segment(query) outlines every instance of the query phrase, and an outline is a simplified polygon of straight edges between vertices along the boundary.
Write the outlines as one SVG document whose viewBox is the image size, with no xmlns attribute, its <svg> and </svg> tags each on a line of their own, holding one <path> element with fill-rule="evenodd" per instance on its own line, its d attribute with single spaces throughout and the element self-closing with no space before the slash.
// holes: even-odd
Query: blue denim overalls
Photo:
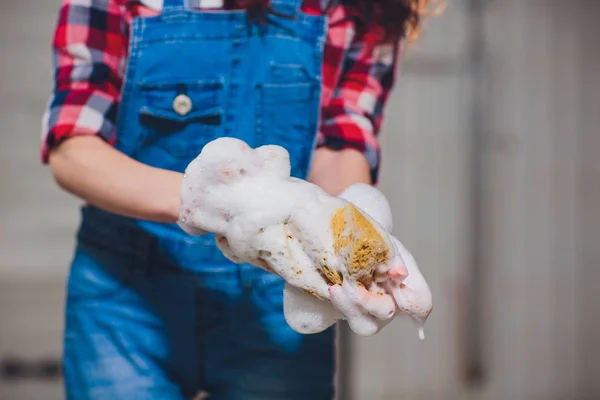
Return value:
<svg viewBox="0 0 600 400">
<path fill-rule="evenodd" d="M 211 235 L 196 237 L 185 235 L 176 225 L 145 222 L 120 217 L 86 205 L 68 282 L 64 362 L 67 399 L 124 400 L 151 399 L 168 400 L 193 398 L 198 391 L 206 390 L 214 400 L 327 399 L 333 398 L 334 350 L 332 329 L 318 335 L 303 336 L 291 330 L 285 322 L 282 309 L 282 279 L 249 265 L 232 265 L 218 250 Z M 249 23 L 244 11 L 201 12 L 183 4 L 183 0 L 166 0 L 160 17 L 138 18 L 132 22 L 129 58 L 119 117 L 118 149 L 143 163 L 182 172 L 207 142 L 221 136 L 239 137 L 255 147 L 266 143 L 283 145 L 291 154 L 293 176 L 306 177 L 318 124 L 322 60 L 327 18 L 306 15 L 300 11 L 300 0 L 273 0 L 273 9 L 291 18 L 270 15 L 267 27 Z"/>
</svg>

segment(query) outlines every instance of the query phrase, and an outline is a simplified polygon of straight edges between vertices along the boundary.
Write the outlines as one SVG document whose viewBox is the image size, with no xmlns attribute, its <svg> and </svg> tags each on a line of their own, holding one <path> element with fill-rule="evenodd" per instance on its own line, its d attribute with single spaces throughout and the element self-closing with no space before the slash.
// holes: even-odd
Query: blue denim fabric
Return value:
<svg viewBox="0 0 600 400">
<path fill-rule="evenodd" d="M 97 224 L 84 224 L 79 231 L 76 251 L 68 283 L 64 360 L 67 399 L 162 399 L 188 399 L 201 389 L 208 391 L 215 400 L 236 399 L 261 400 L 332 399 L 334 364 L 333 329 L 316 335 L 301 335 L 292 330 L 285 321 L 282 310 L 282 280 L 275 275 L 249 265 L 236 266 L 226 262 L 205 264 L 193 271 L 181 268 L 160 245 L 161 240 L 133 224 L 124 226 L 120 218 L 90 207 L 83 210 L 84 219 L 95 220 Z"/>
<path fill-rule="evenodd" d="M 65 387 L 68 400 L 189 399 L 203 389 L 215 400 L 333 399 L 334 350 L 332 330 L 308 337 L 294 332 L 284 320 L 282 300 L 283 280 L 251 265 L 232 265 L 217 249 L 212 235 L 191 238 L 174 225 L 126 219 L 87 205 L 84 209 L 68 283 L 64 348 Z M 118 150 L 146 164 L 181 172 L 209 140 L 222 136 L 240 137 L 251 145 L 280 144 L 290 151 L 293 176 L 306 177 L 317 129 L 321 81 L 321 66 L 326 23 L 325 17 L 308 16 L 300 12 L 300 0 L 274 0 L 273 7 L 292 18 L 271 17 L 266 28 L 247 23 L 245 12 L 204 12 L 188 9 L 181 0 L 166 0 L 161 16 L 135 19 L 132 24 L 130 50 L 118 124 Z M 191 100 L 191 110 L 185 115 L 176 112 L 172 101 L 182 93 Z"/>
</svg>

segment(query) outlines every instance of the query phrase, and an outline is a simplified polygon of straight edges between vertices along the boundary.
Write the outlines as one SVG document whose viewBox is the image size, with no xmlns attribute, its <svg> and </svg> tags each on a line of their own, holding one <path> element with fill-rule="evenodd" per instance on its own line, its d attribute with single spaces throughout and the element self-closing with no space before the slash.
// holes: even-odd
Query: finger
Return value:
<svg viewBox="0 0 600 400">
<path fill-rule="evenodd" d="M 393 317 L 396 309 L 396 305 L 392 296 L 388 295 L 382 290 L 376 290 L 375 292 L 371 292 L 362 286 L 358 288 L 360 295 L 360 304 L 356 304 L 361 307 L 366 311 L 377 318 L 383 320 L 389 319 Z"/>
<path fill-rule="evenodd" d="M 352 300 L 351 296 L 339 285 L 333 285 L 329 287 L 330 299 L 333 306 L 344 316 L 353 332 L 363 336 L 369 336 L 377 333 L 380 329 L 379 325 L 375 319 L 366 313 L 363 312 Z"/>
<path fill-rule="evenodd" d="M 404 280 L 407 276 L 408 278 L 408 271 L 406 267 L 404 266 L 395 266 L 389 270 L 388 269 L 387 274 L 391 279 L 400 280 Z"/>
</svg>

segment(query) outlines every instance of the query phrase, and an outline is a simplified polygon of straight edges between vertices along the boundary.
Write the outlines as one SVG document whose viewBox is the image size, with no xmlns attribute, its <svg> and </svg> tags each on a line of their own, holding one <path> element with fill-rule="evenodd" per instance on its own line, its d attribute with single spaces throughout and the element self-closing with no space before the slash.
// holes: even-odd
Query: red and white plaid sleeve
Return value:
<svg viewBox="0 0 600 400">
<path fill-rule="evenodd" d="M 363 153 L 369 163 L 372 181 L 376 183 L 378 179 L 381 155 L 377 137 L 382 123 L 384 107 L 395 81 L 399 55 L 400 43 L 386 43 L 381 41 L 381 29 L 373 27 L 362 32 L 354 32 L 353 24 L 341 24 L 339 28 L 331 25 L 325 53 L 325 75 L 337 75 L 327 73 L 327 69 L 341 68 L 336 86 L 332 88 L 331 100 L 322 106 L 322 122 L 317 144 L 319 147 L 324 146 L 334 149 L 355 149 Z M 336 55 L 345 50 L 345 55 L 340 67 Z"/>
<path fill-rule="evenodd" d="M 50 150 L 69 137 L 80 135 L 97 135 L 113 145 L 116 139 L 116 117 L 122 81 L 122 71 L 126 56 L 127 46 L 127 27 L 124 17 L 124 6 L 117 0 L 63 0 L 53 40 L 53 57 L 54 85 L 53 92 L 43 119 L 42 144 L 42 162 L 47 163 Z"/>
</svg>

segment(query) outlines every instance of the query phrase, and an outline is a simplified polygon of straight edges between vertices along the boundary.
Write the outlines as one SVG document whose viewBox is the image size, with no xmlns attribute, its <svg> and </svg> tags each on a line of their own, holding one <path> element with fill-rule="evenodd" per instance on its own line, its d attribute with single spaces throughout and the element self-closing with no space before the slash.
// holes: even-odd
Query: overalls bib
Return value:
<svg viewBox="0 0 600 400">
<path fill-rule="evenodd" d="M 231 264 L 217 249 L 212 235 L 191 237 L 174 224 L 162 224 L 123 218 L 86 205 L 68 282 L 65 339 L 65 380 L 67 399 L 190 399 L 200 390 L 207 390 L 214 400 L 325 399 L 333 398 L 333 330 L 316 335 L 303 336 L 290 329 L 283 316 L 281 278 L 252 266 Z M 238 137 L 254 147 L 264 144 L 278 144 L 289 150 L 293 176 L 304 178 L 308 172 L 319 119 L 322 61 L 327 18 L 301 13 L 301 0 L 272 0 L 272 9 L 288 17 L 270 15 L 266 27 L 249 22 L 245 11 L 198 11 L 182 0 L 165 0 L 160 16 L 134 19 L 131 25 L 129 56 L 119 113 L 117 149 L 137 160 L 151 166 L 182 172 L 207 142 L 222 136 Z"/>
</svg>

